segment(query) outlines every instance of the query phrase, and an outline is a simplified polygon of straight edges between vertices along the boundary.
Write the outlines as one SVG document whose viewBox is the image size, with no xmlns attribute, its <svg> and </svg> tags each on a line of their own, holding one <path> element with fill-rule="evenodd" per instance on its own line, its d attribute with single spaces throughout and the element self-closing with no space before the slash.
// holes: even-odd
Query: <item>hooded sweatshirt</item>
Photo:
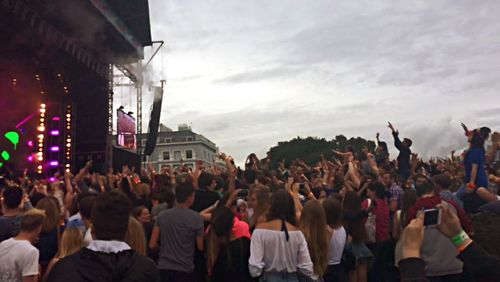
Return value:
<svg viewBox="0 0 500 282">
<path fill-rule="evenodd" d="M 159 281 L 159 273 L 153 261 L 146 257 L 140 255 L 131 249 L 123 242 L 111 241 L 108 242 L 120 243 L 127 247 L 119 249 L 100 244 L 100 242 L 107 242 L 109 241 L 93 241 L 89 247 L 82 249 L 78 252 L 62 259 L 55 265 L 49 276 L 48 281 L 55 282 L 61 281 L 81 282 L 85 281 L 100 282 L 124 282 L 128 281 L 141 282 L 152 282 Z"/>
</svg>

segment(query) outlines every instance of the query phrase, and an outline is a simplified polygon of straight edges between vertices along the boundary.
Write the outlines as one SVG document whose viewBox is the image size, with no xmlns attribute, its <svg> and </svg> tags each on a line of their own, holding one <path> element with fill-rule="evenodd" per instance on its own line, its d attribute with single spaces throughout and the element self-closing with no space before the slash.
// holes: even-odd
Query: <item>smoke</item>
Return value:
<svg viewBox="0 0 500 282">
<path fill-rule="evenodd" d="M 467 146 L 467 138 L 464 136 L 462 128 L 460 126 L 460 121 L 455 120 L 451 117 L 447 117 L 443 119 L 438 119 L 425 123 L 417 121 L 405 127 L 404 130 L 400 130 L 400 137 L 403 138 L 407 137 L 413 140 L 412 151 L 419 154 L 419 156 L 425 159 L 438 156 L 449 156 L 452 150 L 460 151 Z"/>
</svg>

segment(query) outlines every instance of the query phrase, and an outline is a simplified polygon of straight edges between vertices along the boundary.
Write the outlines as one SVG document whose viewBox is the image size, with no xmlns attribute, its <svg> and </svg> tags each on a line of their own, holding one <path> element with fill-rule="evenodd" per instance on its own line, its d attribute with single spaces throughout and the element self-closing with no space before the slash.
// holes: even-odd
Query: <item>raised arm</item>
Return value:
<svg viewBox="0 0 500 282">
<path fill-rule="evenodd" d="M 393 125 L 389 122 L 388 125 L 389 128 L 391 129 L 393 137 L 394 137 L 395 147 L 399 150 L 401 150 L 402 146 L 402 143 L 400 139 L 399 138 L 399 131 L 395 129 Z"/>
</svg>

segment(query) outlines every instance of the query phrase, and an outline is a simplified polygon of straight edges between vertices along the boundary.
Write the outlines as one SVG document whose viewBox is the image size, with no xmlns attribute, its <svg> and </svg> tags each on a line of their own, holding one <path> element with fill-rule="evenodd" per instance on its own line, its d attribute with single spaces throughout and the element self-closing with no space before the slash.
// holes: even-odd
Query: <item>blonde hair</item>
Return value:
<svg viewBox="0 0 500 282">
<path fill-rule="evenodd" d="M 61 238 L 58 255 L 56 256 L 59 258 L 63 258 L 70 255 L 74 254 L 80 250 L 83 244 L 83 234 L 81 230 L 77 228 L 67 228 L 63 233 Z"/>
<path fill-rule="evenodd" d="M 302 211 L 299 226 L 305 237 L 307 242 L 310 256 L 312 261 L 315 274 L 321 276 L 326 272 L 328 265 L 328 260 L 329 240 L 330 234 L 327 228 L 327 224 L 325 212 L 319 201 L 315 200 L 307 202 Z"/>
<path fill-rule="evenodd" d="M 128 229 L 127 230 L 124 241 L 135 251 L 141 255 L 146 256 L 146 241 L 144 229 L 142 224 L 138 220 L 133 217 L 129 217 Z"/>
<path fill-rule="evenodd" d="M 21 231 L 31 232 L 35 230 L 42 225 L 46 217 L 45 215 L 45 211 L 38 209 L 34 208 L 24 213 L 21 220 Z"/>
<path fill-rule="evenodd" d="M 46 198 L 43 198 L 37 203 L 36 208 L 40 209 L 45 211 L 45 216 L 46 214 L 45 221 L 44 219 L 42 230 L 47 233 L 50 232 L 55 229 L 58 225 L 60 217 L 60 210 L 56 203 L 57 199 L 53 199 L 49 197 L 44 197 Z"/>
</svg>

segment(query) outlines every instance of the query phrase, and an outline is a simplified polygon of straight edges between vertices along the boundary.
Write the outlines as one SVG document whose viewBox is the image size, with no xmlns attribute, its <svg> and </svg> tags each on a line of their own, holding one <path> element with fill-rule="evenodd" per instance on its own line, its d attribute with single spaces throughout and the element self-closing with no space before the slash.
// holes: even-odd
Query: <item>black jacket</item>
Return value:
<svg viewBox="0 0 500 282">
<path fill-rule="evenodd" d="M 110 253 L 96 252 L 84 247 L 82 250 L 70 256 L 61 259 L 54 267 L 50 273 L 48 279 L 49 282 L 69 281 L 74 282 L 142 282 L 151 282 L 160 281 L 158 270 L 152 260 L 138 254 L 132 250 L 123 251 L 118 253 Z"/>
<path fill-rule="evenodd" d="M 473 242 L 457 257 L 463 261 L 465 266 L 471 274 L 475 282 L 488 282 L 499 281 L 500 277 L 500 258 L 487 254 L 480 246 Z M 424 282 L 429 281 L 425 275 L 424 269 L 425 265 L 422 259 L 418 258 L 410 258 L 400 261 L 399 265 L 401 274 L 401 281 L 408 282 Z"/>
</svg>

